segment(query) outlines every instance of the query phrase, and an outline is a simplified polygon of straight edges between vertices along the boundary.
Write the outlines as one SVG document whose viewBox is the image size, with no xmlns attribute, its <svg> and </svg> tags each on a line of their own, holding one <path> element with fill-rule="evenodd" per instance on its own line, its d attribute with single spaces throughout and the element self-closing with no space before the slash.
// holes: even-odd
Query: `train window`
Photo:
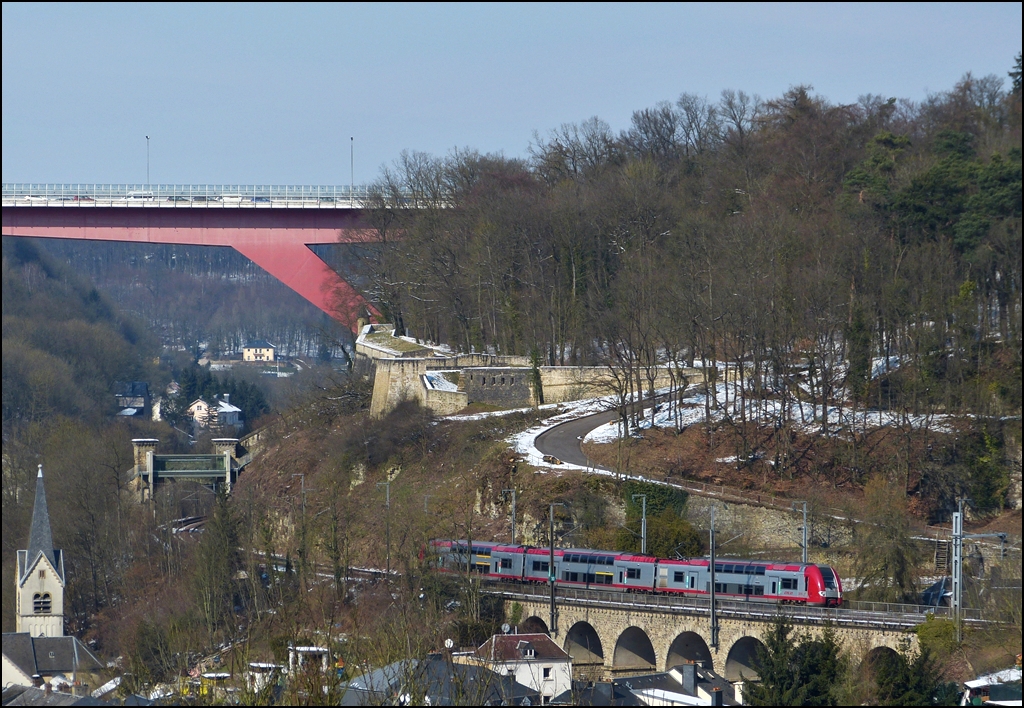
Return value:
<svg viewBox="0 0 1024 708">
<path fill-rule="evenodd" d="M 508 569 L 512 568 L 512 560 L 508 558 L 503 558 L 500 562 L 500 567 L 504 569 Z"/>
<path fill-rule="evenodd" d="M 690 574 L 689 579 L 689 587 L 690 589 L 694 589 L 695 587 L 697 576 L 696 574 Z"/>
<path fill-rule="evenodd" d="M 613 575 L 606 573 L 597 573 L 596 578 L 594 582 L 597 584 L 603 584 L 608 585 L 612 584 L 613 580 Z"/>
<path fill-rule="evenodd" d="M 825 588 L 834 590 L 836 587 L 834 574 L 830 566 L 819 566 L 819 569 L 822 575 Z"/>
<path fill-rule="evenodd" d="M 777 584 L 775 580 L 773 580 L 771 584 L 771 594 L 774 595 L 777 593 Z"/>
<path fill-rule="evenodd" d="M 579 576 L 580 574 L 576 572 L 564 571 L 563 576 L 563 580 L 570 582 L 579 582 Z"/>
<path fill-rule="evenodd" d="M 641 574 L 641 568 L 627 568 L 626 575 L 627 579 L 639 579 Z"/>
<path fill-rule="evenodd" d="M 795 578 L 781 578 L 781 586 L 782 590 L 798 590 L 798 580 Z"/>
<path fill-rule="evenodd" d="M 715 592 L 720 593 L 728 593 L 728 584 L 724 583 L 715 583 Z"/>
<path fill-rule="evenodd" d="M 676 583 L 684 583 L 685 573 L 680 571 L 674 572 L 673 581 Z"/>
<path fill-rule="evenodd" d="M 753 588 L 753 595 L 758 596 L 764 596 L 764 587 L 756 584 Z"/>
<path fill-rule="evenodd" d="M 547 572 L 549 569 L 549 561 L 538 561 L 534 560 L 532 565 L 533 571 L 543 572 Z"/>
</svg>

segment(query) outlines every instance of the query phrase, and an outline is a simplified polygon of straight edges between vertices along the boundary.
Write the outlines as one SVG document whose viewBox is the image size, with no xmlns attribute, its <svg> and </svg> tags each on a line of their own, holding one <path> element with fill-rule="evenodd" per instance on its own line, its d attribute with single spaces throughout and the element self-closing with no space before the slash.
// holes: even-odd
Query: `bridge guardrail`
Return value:
<svg viewBox="0 0 1024 708">
<path fill-rule="evenodd" d="M 716 600 L 716 612 L 723 617 L 771 619 L 780 614 L 806 623 L 882 627 L 910 628 L 924 622 L 929 614 L 937 616 L 949 616 L 950 608 L 890 603 L 852 602 L 842 608 L 829 608 L 801 605 L 778 605 L 763 603 Z M 573 604 L 627 607 L 634 609 L 649 609 L 684 614 L 706 614 L 710 612 L 710 600 L 705 598 L 671 597 L 639 593 L 631 594 L 597 590 L 584 590 L 573 588 L 559 588 L 556 595 L 559 600 Z M 495 583 L 485 591 L 515 599 L 548 600 L 551 592 L 547 586 Z M 965 621 L 974 622 L 983 621 L 979 609 L 964 609 L 963 614 Z"/>
<path fill-rule="evenodd" d="M 5 206 L 56 206 L 79 207 L 112 206 L 155 207 L 197 207 L 220 208 L 294 206 L 321 208 L 359 208 L 369 199 L 370 190 L 368 186 L 292 185 L 243 185 L 117 184 L 91 183 L 3 183 L 2 188 L 2 201 Z"/>
</svg>

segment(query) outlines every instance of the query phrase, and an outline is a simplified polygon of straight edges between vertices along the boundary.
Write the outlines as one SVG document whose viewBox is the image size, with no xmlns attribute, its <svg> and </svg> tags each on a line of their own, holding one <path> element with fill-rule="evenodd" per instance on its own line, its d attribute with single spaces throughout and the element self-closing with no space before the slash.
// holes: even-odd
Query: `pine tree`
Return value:
<svg viewBox="0 0 1024 708">
<path fill-rule="evenodd" d="M 798 673 L 794 670 L 796 659 L 796 644 L 790 636 L 794 628 L 780 615 L 774 622 L 765 639 L 764 648 L 758 651 L 758 666 L 759 682 L 746 681 L 743 688 L 745 704 L 756 706 L 780 706 L 803 705 L 807 689 L 800 684 Z"/>
</svg>

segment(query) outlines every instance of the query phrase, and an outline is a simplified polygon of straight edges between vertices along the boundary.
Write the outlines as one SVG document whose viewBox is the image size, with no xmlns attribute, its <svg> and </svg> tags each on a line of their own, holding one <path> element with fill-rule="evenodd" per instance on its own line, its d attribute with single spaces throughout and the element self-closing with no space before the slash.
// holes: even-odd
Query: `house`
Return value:
<svg viewBox="0 0 1024 708">
<path fill-rule="evenodd" d="M 211 404 L 201 397 L 190 403 L 187 410 L 196 428 L 209 428 L 213 429 L 238 428 L 243 424 L 241 417 L 241 409 L 230 403 L 230 394 L 223 394 L 221 399 L 215 399 Z"/>
<path fill-rule="evenodd" d="M 2 634 L 2 679 L 4 687 L 17 686 L 34 687 L 40 682 L 70 684 L 73 688 L 95 683 L 98 673 L 103 667 L 98 658 L 74 636 L 64 636 L 63 620 L 65 576 L 63 552 L 53 546 L 41 464 L 38 471 L 33 512 L 27 549 L 17 551 L 15 598 L 15 632 Z"/>
<path fill-rule="evenodd" d="M 534 705 L 541 701 L 536 690 L 519 683 L 510 676 L 497 674 L 482 666 L 459 662 L 459 655 L 431 654 L 424 660 L 403 660 L 364 674 L 342 686 L 342 705 L 379 705 L 391 702 L 404 705 Z"/>
<path fill-rule="evenodd" d="M 1022 695 L 1022 671 L 1019 665 L 997 672 L 976 677 L 963 683 L 964 691 L 961 698 L 960 705 L 1021 705 Z"/>
<path fill-rule="evenodd" d="M 540 696 L 542 704 L 548 704 L 554 697 L 572 689 L 572 658 L 544 633 L 532 634 L 514 634 L 494 635 L 469 656 L 459 656 L 454 660 L 476 664 L 489 669 L 500 676 L 507 676 L 537 692 Z"/>
<path fill-rule="evenodd" d="M 117 382 L 114 386 L 114 395 L 119 417 L 145 417 L 149 415 L 151 400 L 148 382 L 134 381 L 132 382 Z"/>
<path fill-rule="evenodd" d="M 623 689 L 631 693 L 640 704 L 650 706 L 688 706 L 693 705 L 716 706 L 741 705 L 737 697 L 742 690 L 742 684 L 733 685 L 725 679 L 693 662 L 686 662 L 664 672 L 618 679 L 612 682 L 609 692 L 621 694 Z M 562 705 L 583 703 L 579 694 L 566 693 L 556 697 L 554 703 Z M 620 700 L 615 703 L 621 705 L 636 705 L 632 702 Z"/>
<path fill-rule="evenodd" d="M 243 347 L 243 361 L 248 362 L 271 362 L 275 361 L 275 357 L 276 347 L 270 343 L 264 340 L 255 340 L 250 342 Z"/>
</svg>

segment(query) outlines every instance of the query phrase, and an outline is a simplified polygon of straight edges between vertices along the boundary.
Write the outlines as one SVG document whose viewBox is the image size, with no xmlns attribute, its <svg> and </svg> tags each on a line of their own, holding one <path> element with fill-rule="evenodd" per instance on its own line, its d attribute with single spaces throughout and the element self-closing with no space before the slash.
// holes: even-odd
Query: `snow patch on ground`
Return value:
<svg viewBox="0 0 1024 708">
<path fill-rule="evenodd" d="M 943 433 L 954 433 L 951 416 L 939 415 L 930 416 L 907 414 L 896 411 L 842 408 L 831 404 L 823 414 L 822 407 L 799 401 L 792 401 L 787 412 L 782 401 L 774 399 L 746 401 L 746 418 L 768 424 L 782 419 L 785 412 L 796 429 L 811 435 L 821 429 L 823 415 L 827 415 L 829 429 L 838 434 L 853 427 L 857 429 L 906 426 L 912 429 L 928 428 L 933 431 Z M 657 406 L 653 424 L 657 427 L 687 427 L 695 423 L 705 423 L 706 395 L 695 391 L 676 404 L 668 402 Z M 741 418 L 741 407 L 737 383 L 717 383 L 712 401 L 711 420 L 722 420 L 728 413 L 734 421 Z M 621 424 L 617 421 L 593 429 L 585 438 L 585 442 L 606 443 L 613 442 L 622 436 Z M 649 429 L 652 424 L 649 412 L 640 422 L 640 429 Z"/>
<path fill-rule="evenodd" d="M 458 392 L 458 385 L 447 378 L 444 374 L 453 372 L 437 371 L 432 371 L 424 374 L 424 377 L 428 387 L 434 390 Z"/>
</svg>

